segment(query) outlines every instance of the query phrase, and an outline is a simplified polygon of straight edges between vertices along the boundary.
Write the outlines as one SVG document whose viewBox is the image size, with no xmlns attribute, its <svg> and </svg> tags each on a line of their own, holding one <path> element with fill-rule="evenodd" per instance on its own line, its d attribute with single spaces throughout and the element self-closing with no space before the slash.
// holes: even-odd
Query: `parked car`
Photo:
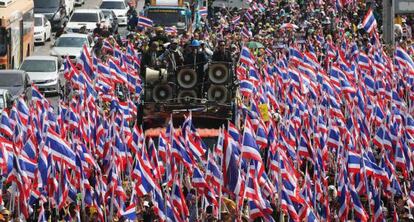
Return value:
<svg viewBox="0 0 414 222">
<path fill-rule="evenodd" d="M 96 28 L 96 24 L 104 22 L 105 20 L 103 13 L 98 9 L 76 9 L 69 20 L 69 21 L 66 26 L 68 32 L 72 32 L 76 33 L 79 32 L 80 28 L 85 25 L 87 31 L 91 32 Z"/>
<path fill-rule="evenodd" d="M 17 99 L 20 95 L 23 95 L 26 101 L 30 101 L 31 100 L 32 90 L 32 81 L 31 81 L 29 76 L 25 71 L 19 70 L 0 70 L 0 88 L 3 89 L 9 90 L 13 100 Z"/>
<path fill-rule="evenodd" d="M 89 51 L 91 49 L 93 45 L 93 40 L 90 36 L 86 34 L 72 33 L 68 33 L 66 34 L 62 34 L 54 43 L 50 52 L 50 55 L 59 57 L 63 59 L 67 56 L 72 60 L 76 60 L 80 55 L 83 45 L 85 44 Z"/>
<path fill-rule="evenodd" d="M 67 21 L 67 15 L 65 5 L 65 0 L 34 0 L 34 13 L 39 14 L 44 14 L 46 17 L 50 22 L 52 27 L 52 31 L 57 31 L 63 28 L 65 25 Z"/>
<path fill-rule="evenodd" d="M 100 7 L 101 10 L 104 11 L 112 10 L 115 14 L 118 20 L 119 25 L 127 25 L 128 19 L 127 14 L 128 10 L 128 6 L 125 2 L 124 0 L 102 0 Z"/>
<path fill-rule="evenodd" d="M 75 6 L 80 6 L 84 4 L 85 2 L 85 0 L 75 0 Z"/>
<path fill-rule="evenodd" d="M 11 109 L 13 105 L 14 100 L 13 99 L 11 93 L 6 89 L 0 89 L 0 113 L 5 109 Z"/>
<path fill-rule="evenodd" d="M 35 20 L 34 35 L 34 42 L 37 43 L 43 43 L 43 44 L 51 38 L 51 25 L 48 19 L 42 14 L 35 14 L 34 16 Z"/>
<path fill-rule="evenodd" d="M 22 64 L 19 70 L 23 70 L 27 72 L 34 85 L 36 85 L 41 92 L 50 93 L 60 93 L 61 88 L 62 84 L 61 83 L 60 73 L 61 64 L 57 57 L 49 56 L 30 56 L 25 59 Z"/>
<path fill-rule="evenodd" d="M 110 32 L 113 33 L 118 31 L 119 23 L 118 25 L 118 20 L 115 14 L 112 10 L 104 10 L 106 11 L 102 11 L 105 17 L 105 22 L 108 27 Z"/>
</svg>

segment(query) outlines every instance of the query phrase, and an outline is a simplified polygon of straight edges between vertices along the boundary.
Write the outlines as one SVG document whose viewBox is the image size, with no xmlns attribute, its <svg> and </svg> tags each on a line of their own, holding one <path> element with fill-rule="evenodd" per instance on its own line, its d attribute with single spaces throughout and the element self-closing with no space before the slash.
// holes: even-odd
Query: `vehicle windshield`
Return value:
<svg viewBox="0 0 414 222">
<path fill-rule="evenodd" d="M 58 8 L 59 6 L 59 1 L 57 0 L 34 0 L 34 7 L 37 8 Z"/>
<path fill-rule="evenodd" d="M 96 13 L 74 13 L 71 18 L 70 21 L 71 22 L 88 22 L 97 23 L 98 21 L 98 14 Z"/>
<path fill-rule="evenodd" d="M 56 66 L 55 61 L 51 60 L 25 60 L 22 65 L 20 69 L 25 71 L 28 72 L 55 72 L 56 70 Z"/>
<path fill-rule="evenodd" d="M 40 17 L 35 17 L 35 26 L 42 26 L 42 18 Z"/>
<path fill-rule="evenodd" d="M 181 15 L 179 11 L 178 10 L 173 12 L 167 12 L 161 11 L 157 9 L 158 10 L 149 10 L 147 15 L 149 19 L 153 20 L 154 25 L 169 26 L 177 26 L 177 23 L 184 23 L 185 21 L 185 15 Z"/>
<path fill-rule="evenodd" d="M 55 47 L 82 47 L 83 45 L 83 44 L 87 43 L 87 38 L 77 37 L 61 37 L 56 40 Z"/>
<path fill-rule="evenodd" d="M 14 87 L 23 86 L 23 80 L 21 75 L 14 73 L 10 73 L 12 74 L 1 74 L 0 77 L 0 88 L 3 87 Z"/>
<path fill-rule="evenodd" d="M 124 3 L 125 2 L 119 1 L 106 1 L 102 2 L 102 3 L 100 7 L 100 9 L 125 9 L 126 7 Z"/>
<path fill-rule="evenodd" d="M 0 56 L 4 56 L 7 52 L 7 30 L 4 28 L 0 28 Z"/>
</svg>

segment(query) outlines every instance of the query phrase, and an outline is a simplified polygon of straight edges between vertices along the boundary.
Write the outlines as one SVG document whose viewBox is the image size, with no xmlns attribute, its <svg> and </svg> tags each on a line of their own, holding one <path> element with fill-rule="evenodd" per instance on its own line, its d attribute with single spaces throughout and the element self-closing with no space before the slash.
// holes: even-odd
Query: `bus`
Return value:
<svg viewBox="0 0 414 222">
<path fill-rule="evenodd" d="M 33 53 L 34 47 L 34 16 L 33 9 L 34 7 L 33 0 L 0 0 L 0 69 L 17 69 L 25 57 L 29 56 Z"/>
</svg>

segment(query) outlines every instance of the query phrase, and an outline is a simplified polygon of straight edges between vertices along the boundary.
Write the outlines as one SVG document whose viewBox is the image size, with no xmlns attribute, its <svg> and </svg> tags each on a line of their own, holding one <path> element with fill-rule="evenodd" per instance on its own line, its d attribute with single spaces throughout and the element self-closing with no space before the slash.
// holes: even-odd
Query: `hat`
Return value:
<svg viewBox="0 0 414 222">
<path fill-rule="evenodd" d="M 176 39 L 172 39 L 171 42 L 171 44 L 178 44 L 179 42 L 179 40 L 175 38 Z"/>
<path fill-rule="evenodd" d="M 161 27 L 157 27 L 156 26 L 155 31 L 163 31 L 163 28 Z"/>
<path fill-rule="evenodd" d="M 191 46 L 194 47 L 199 47 L 200 46 L 200 42 L 198 40 L 194 40 L 191 42 Z"/>
</svg>

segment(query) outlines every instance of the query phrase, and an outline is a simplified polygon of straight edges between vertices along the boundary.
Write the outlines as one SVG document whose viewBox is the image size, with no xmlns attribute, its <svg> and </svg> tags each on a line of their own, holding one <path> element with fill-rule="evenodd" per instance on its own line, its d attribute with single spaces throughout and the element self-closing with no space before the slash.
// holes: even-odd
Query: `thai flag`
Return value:
<svg viewBox="0 0 414 222">
<path fill-rule="evenodd" d="M 208 188 L 209 186 L 205 180 L 204 177 L 203 173 L 201 172 L 197 166 L 194 166 L 193 173 L 192 181 L 192 185 L 196 188 L 200 190 L 201 189 Z"/>
<path fill-rule="evenodd" d="M 1 116 L 0 125 L 0 133 L 1 133 L 10 138 L 13 136 L 13 132 L 12 127 L 9 120 L 10 120 L 9 116 L 8 116 L 7 112 L 3 112 Z"/>
<path fill-rule="evenodd" d="M 125 208 L 125 211 L 121 212 L 121 216 L 122 215 L 124 219 L 128 220 L 135 221 L 137 217 L 136 210 L 136 205 L 135 203 L 131 203 L 131 205 L 129 207 Z"/>
<path fill-rule="evenodd" d="M 224 155 L 223 160 L 224 162 L 222 166 L 223 168 L 223 177 L 224 185 L 228 190 L 232 192 L 236 195 L 239 195 L 241 190 L 242 181 L 240 173 L 240 171 L 238 163 L 238 154 L 239 156 L 238 149 L 238 143 L 236 143 L 228 134 L 224 134 L 228 145 L 224 147 Z"/>
<path fill-rule="evenodd" d="M 185 199 L 184 195 L 182 192 L 178 178 L 177 179 L 172 188 L 173 192 L 171 195 L 172 197 L 172 201 L 173 205 L 177 208 L 177 210 L 185 216 L 189 216 L 189 212 Z"/>
<path fill-rule="evenodd" d="M 253 64 L 254 64 L 250 50 L 250 49 L 244 46 L 243 46 L 240 53 L 240 57 L 239 59 L 241 63 L 243 63 L 249 67 Z"/>
<path fill-rule="evenodd" d="M 364 28 L 367 33 L 372 33 L 373 30 L 376 29 L 377 25 L 376 19 L 375 19 L 372 8 L 370 8 L 365 17 L 363 21 L 362 20 L 362 24 Z"/>
<path fill-rule="evenodd" d="M 259 161 L 263 161 L 262 160 L 261 154 L 260 154 L 258 145 L 257 145 L 253 129 L 249 120 L 249 119 L 246 118 L 245 124 L 245 128 L 243 133 L 242 150 L 242 157 Z"/>
<path fill-rule="evenodd" d="M 88 74 L 91 79 L 95 79 L 95 76 L 93 63 L 92 58 L 86 46 L 87 45 L 83 45 L 79 61 L 82 66 L 84 71 Z"/>
<path fill-rule="evenodd" d="M 252 37 L 252 33 L 245 25 L 241 31 L 241 35 L 245 38 L 249 38 Z"/>
<path fill-rule="evenodd" d="M 70 166 L 72 167 L 70 168 L 76 169 L 76 157 L 75 153 L 70 147 L 67 142 L 60 137 L 57 133 L 50 128 L 49 127 L 45 143 L 46 146 L 50 148 L 50 151 L 52 155 L 56 160 L 64 162 Z"/>
<path fill-rule="evenodd" d="M 21 170 L 25 172 L 28 178 L 33 179 L 35 179 L 35 172 L 37 168 L 37 163 L 35 160 L 28 158 L 23 155 L 20 155 L 19 158 L 19 162 L 21 169 Z"/>
<path fill-rule="evenodd" d="M 114 80 L 116 80 L 117 83 L 123 83 L 127 84 L 128 83 L 128 79 L 127 75 L 118 65 L 114 60 L 110 59 L 109 62 L 109 66 L 111 74 L 112 75 Z"/>
<path fill-rule="evenodd" d="M 132 178 L 136 179 L 138 181 L 135 188 L 138 195 L 141 196 L 148 194 L 156 185 L 156 182 L 152 176 L 150 170 L 149 166 L 145 167 L 141 156 L 137 154 L 137 160 L 135 168 L 132 174 Z"/>
<path fill-rule="evenodd" d="M 365 210 L 364 209 L 359 197 L 359 196 L 355 189 L 353 184 L 351 182 L 349 185 L 350 189 L 350 193 L 351 195 L 352 201 L 354 208 L 354 212 L 357 218 L 361 221 L 368 221 L 368 216 Z"/>
<path fill-rule="evenodd" d="M 26 126 L 29 120 L 29 108 L 26 103 L 23 97 L 19 97 L 17 104 L 17 109 L 18 113 L 23 125 Z"/>
<path fill-rule="evenodd" d="M 202 17 L 206 17 L 208 15 L 208 11 L 207 7 L 201 7 L 199 10 L 199 15 Z"/>
<path fill-rule="evenodd" d="M 358 174 L 360 173 L 361 155 L 355 152 L 350 150 L 348 153 L 348 170 L 349 172 Z"/>
<path fill-rule="evenodd" d="M 153 26 L 153 22 L 152 20 L 148 18 L 143 16 L 139 16 L 138 21 L 138 26 L 145 27 L 151 27 Z"/>
<path fill-rule="evenodd" d="M 174 26 L 170 26 L 172 27 L 165 27 L 165 32 L 168 34 L 177 34 L 178 32 L 176 27 Z"/>
<path fill-rule="evenodd" d="M 240 16 L 236 16 L 232 18 L 231 23 L 234 24 L 238 24 L 240 22 L 241 18 Z"/>
<path fill-rule="evenodd" d="M 222 172 L 218 166 L 217 165 L 215 159 L 214 161 L 214 156 L 211 151 L 208 155 L 209 155 L 208 159 L 209 158 L 207 166 L 207 175 L 206 179 L 211 185 L 216 187 L 218 191 L 219 187 L 220 189 L 222 178 Z"/>
<path fill-rule="evenodd" d="M 193 166 L 193 161 L 192 159 L 178 137 L 179 136 L 174 135 L 172 147 L 172 156 L 176 158 L 178 160 L 182 161 L 185 166 L 189 169 L 191 169 L 192 164 Z"/>
<path fill-rule="evenodd" d="M 34 134 L 32 134 L 27 140 L 23 147 L 23 154 L 32 159 L 35 159 L 37 154 L 37 146 L 35 145 L 36 143 L 34 136 Z"/>
</svg>

